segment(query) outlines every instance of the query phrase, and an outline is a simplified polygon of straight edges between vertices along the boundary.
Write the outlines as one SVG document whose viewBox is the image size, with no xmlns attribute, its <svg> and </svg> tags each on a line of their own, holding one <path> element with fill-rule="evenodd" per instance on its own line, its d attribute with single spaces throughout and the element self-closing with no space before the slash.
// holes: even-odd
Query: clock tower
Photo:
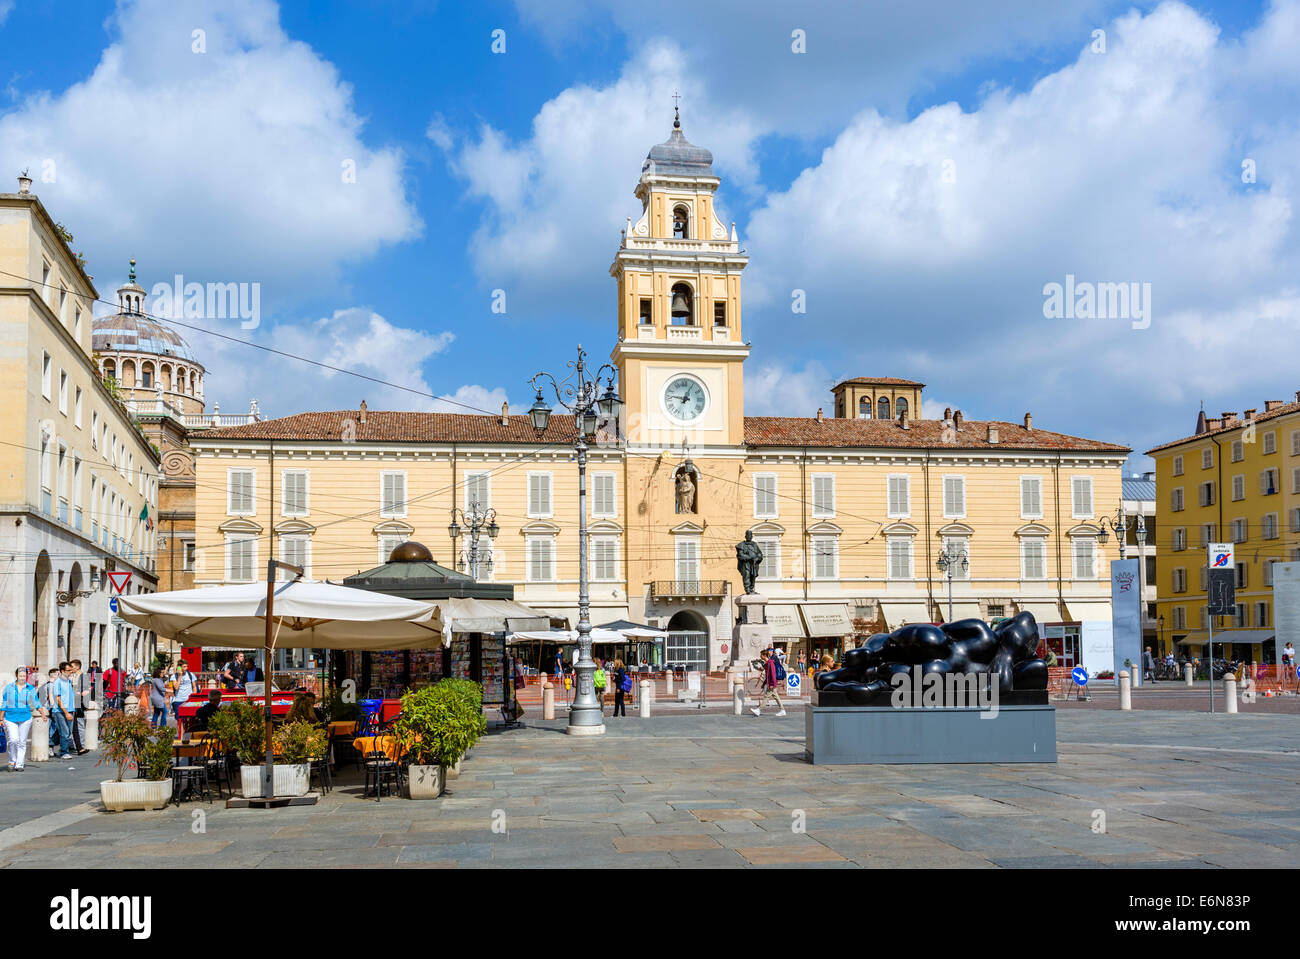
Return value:
<svg viewBox="0 0 1300 959">
<path fill-rule="evenodd" d="M 670 138 L 650 149 L 634 194 L 642 203 L 641 217 L 629 220 L 610 270 L 618 285 L 619 338 L 611 357 L 619 370 L 620 390 L 627 404 L 625 434 L 630 445 L 672 449 L 686 442 L 694 449 L 744 444 L 742 366 L 750 348 L 741 340 L 741 274 L 749 259 L 739 248 L 734 222 L 728 230 L 714 212 L 714 194 L 721 180 L 713 173 L 711 152 L 688 142 L 676 114 Z"/>
</svg>

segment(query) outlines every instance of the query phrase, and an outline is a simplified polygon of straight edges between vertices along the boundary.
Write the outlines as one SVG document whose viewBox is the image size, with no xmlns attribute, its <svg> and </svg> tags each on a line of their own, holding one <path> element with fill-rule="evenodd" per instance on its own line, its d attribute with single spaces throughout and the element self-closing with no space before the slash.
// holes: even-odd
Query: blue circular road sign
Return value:
<svg viewBox="0 0 1300 959">
<path fill-rule="evenodd" d="M 1071 675 L 1073 680 L 1077 685 L 1086 686 L 1089 679 L 1087 669 L 1081 666 L 1076 666 L 1072 671 Z"/>
<path fill-rule="evenodd" d="M 109 598 L 109 605 L 110 611 L 114 614 L 118 614 L 118 599 L 115 595 Z"/>
<path fill-rule="evenodd" d="M 786 681 L 788 688 L 797 689 L 800 684 L 800 675 L 796 672 L 789 672 L 787 675 Z"/>
</svg>

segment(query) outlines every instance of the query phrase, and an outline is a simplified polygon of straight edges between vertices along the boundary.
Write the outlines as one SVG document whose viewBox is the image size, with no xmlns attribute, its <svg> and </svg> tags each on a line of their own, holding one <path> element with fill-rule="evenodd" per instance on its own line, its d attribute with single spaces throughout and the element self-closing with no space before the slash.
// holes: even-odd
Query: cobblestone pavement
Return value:
<svg viewBox="0 0 1300 959">
<path fill-rule="evenodd" d="M 107 775 L 84 762 L 33 764 L 22 774 L 0 773 L 0 865 L 10 868 L 82 865 L 95 868 L 306 866 L 497 867 L 778 867 L 1209 867 L 1300 866 L 1300 742 L 1293 716 L 1058 710 L 1059 763 L 1026 765 L 812 766 L 803 759 L 803 715 L 751 717 L 680 712 L 654 717 L 609 719 L 605 737 L 564 736 L 562 720 L 489 735 L 473 751 L 446 795 L 433 801 L 361 800 L 359 779 L 351 771 L 318 805 L 274 810 L 228 810 L 220 803 L 189 803 L 160 812 L 109 814 L 99 811 L 97 783 Z M 1104 813 L 1105 831 L 1093 832 Z"/>
</svg>

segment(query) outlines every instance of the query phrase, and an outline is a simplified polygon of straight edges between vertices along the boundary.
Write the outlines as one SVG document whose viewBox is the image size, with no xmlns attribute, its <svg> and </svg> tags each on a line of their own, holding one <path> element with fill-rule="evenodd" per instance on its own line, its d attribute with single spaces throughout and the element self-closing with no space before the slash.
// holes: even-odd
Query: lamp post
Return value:
<svg viewBox="0 0 1300 959">
<path fill-rule="evenodd" d="M 494 540 L 499 532 L 495 511 L 491 508 L 483 510 L 476 500 L 469 504 L 468 512 L 455 507 L 451 508 L 451 522 L 447 529 L 454 543 L 461 534 L 461 526 L 457 521 L 458 514 L 470 536 L 469 545 L 469 571 L 472 578 L 478 580 L 480 567 L 478 546 L 481 533 L 486 532 L 489 538 Z M 493 562 L 490 556 L 483 564 L 489 572 Z M 464 559 L 457 559 L 457 568 L 464 569 Z"/>
<path fill-rule="evenodd" d="M 1127 519 L 1121 504 L 1115 517 L 1102 516 L 1099 522 L 1100 530 L 1097 538 L 1101 545 L 1105 546 L 1109 539 L 1108 528 L 1117 536 L 1120 558 L 1124 561 L 1126 550 L 1126 534 L 1129 527 Z M 1143 516 L 1139 513 L 1136 518 L 1135 540 L 1138 546 L 1144 545 L 1146 540 L 1146 530 Z"/>
<path fill-rule="evenodd" d="M 966 549 L 954 543 L 947 543 L 936 562 L 937 567 L 945 574 L 948 585 L 948 622 L 953 621 L 953 581 L 955 570 L 959 566 L 964 573 L 969 568 L 968 555 Z"/>
<path fill-rule="evenodd" d="M 586 353 L 579 344 L 577 360 L 568 362 L 571 373 L 559 382 L 548 372 L 539 372 L 528 381 L 536 391 L 536 399 L 529 412 L 532 424 L 539 436 L 547 431 L 551 410 L 543 395 L 542 382 L 548 380 L 558 403 L 573 414 L 575 426 L 574 448 L 579 469 L 579 573 L 580 577 L 578 635 L 578 657 L 575 666 L 575 695 L 570 707 L 567 733 L 574 735 L 599 735 L 604 733 L 603 710 L 595 692 L 593 675 L 596 668 L 591 656 L 591 626 L 589 609 L 586 488 L 586 470 L 588 441 L 596 437 L 600 418 L 615 419 L 622 401 L 615 391 L 616 369 L 610 364 L 603 365 L 593 373 L 586 364 Z"/>
</svg>

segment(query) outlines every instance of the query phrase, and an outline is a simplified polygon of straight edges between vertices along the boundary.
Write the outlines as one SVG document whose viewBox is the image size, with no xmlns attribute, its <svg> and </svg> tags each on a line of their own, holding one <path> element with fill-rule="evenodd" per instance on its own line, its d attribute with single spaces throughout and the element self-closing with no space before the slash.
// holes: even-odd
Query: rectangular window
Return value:
<svg viewBox="0 0 1300 959">
<path fill-rule="evenodd" d="M 255 470 L 249 469 L 227 469 L 228 497 L 227 512 L 231 515 L 255 515 L 255 497 L 254 493 L 255 477 Z"/>
<path fill-rule="evenodd" d="M 1037 476 L 1021 476 L 1020 481 L 1020 509 L 1021 517 L 1027 519 L 1039 519 L 1043 518 L 1042 497 L 1042 478 Z"/>
<path fill-rule="evenodd" d="M 617 536 L 592 536 L 591 541 L 591 564 L 592 578 L 597 581 L 614 581 L 618 579 L 618 566 L 617 562 L 618 540 Z"/>
<path fill-rule="evenodd" d="M 90 437 L 92 450 L 99 449 L 98 430 L 98 410 L 92 410 L 91 427 Z"/>
<path fill-rule="evenodd" d="M 1186 528 L 1182 527 L 1176 527 L 1172 529 L 1172 549 L 1175 551 L 1181 551 L 1186 549 Z"/>
<path fill-rule="evenodd" d="M 406 471 L 384 470 L 381 474 L 381 500 L 380 513 L 382 517 L 396 518 L 405 517 L 407 513 Z"/>
<path fill-rule="evenodd" d="M 967 537 L 959 537 L 944 536 L 942 545 L 945 554 L 953 556 L 957 558 L 952 570 L 952 579 L 957 580 L 970 579 L 970 572 L 969 541 Z M 948 572 L 940 571 L 940 576 L 946 578 Z M 963 566 L 962 559 L 966 559 Z"/>
<path fill-rule="evenodd" d="M 528 476 L 527 505 L 527 515 L 531 518 L 546 518 L 553 515 L 552 491 L 552 474 L 548 472 L 530 472 Z"/>
<path fill-rule="evenodd" d="M 1239 501 L 1245 499 L 1244 486 L 1244 474 L 1237 474 L 1232 477 L 1231 482 L 1231 495 L 1233 501 Z"/>
<path fill-rule="evenodd" d="M 1274 575 L 1273 570 L 1274 564 L 1283 561 L 1279 559 L 1269 559 L 1264 562 L 1262 569 L 1263 571 L 1263 581 L 1262 585 L 1265 587 L 1272 587 Z"/>
<path fill-rule="evenodd" d="M 1073 477 L 1071 481 L 1073 518 L 1080 519 L 1091 517 L 1093 513 L 1093 482 L 1091 477 Z"/>
<path fill-rule="evenodd" d="M 910 477 L 903 475 L 890 475 L 887 480 L 888 486 L 888 494 L 887 513 L 889 518 L 906 518 L 910 516 Z"/>
<path fill-rule="evenodd" d="M 183 571 L 187 572 L 191 572 L 195 571 L 196 563 L 196 546 L 194 540 L 186 540 L 182 542 L 183 554 Z"/>
<path fill-rule="evenodd" d="M 1176 512 L 1184 509 L 1184 487 L 1175 487 L 1171 492 L 1171 510 Z"/>
<path fill-rule="evenodd" d="M 226 580 L 233 582 L 249 582 L 254 580 L 256 564 L 256 551 L 257 541 L 254 536 L 242 534 L 230 534 L 226 540 Z"/>
<path fill-rule="evenodd" d="M 387 563 L 394 549 L 406 541 L 407 537 L 399 534 L 380 534 L 378 541 L 378 562 L 381 564 Z"/>
<path fill-rule="evenodd" d="M 1291 449 L 1291 455 L 1293 456 L 1300 455 L 1300 430 L 1294 430 L 1290 433 Z"/>
<path fill-rule="evenodd" d="M 1173 608 L 1173 614 L 1172 616 L 1174 629 L 1186 629 L 1186 612 L 1185 607 L 1178 606 Z"/>
<path fill-rule="evenodd" d="M 42 394 L 45 399 L 51 399 L 52 395 L 52 362 L 49 353 L 42 352 Z"/>
<path fill-rule="evenodd" d="M 469 509 L 476 504 L 481 511 L 485 511 L 491 507 L 490 480 L 490 473 L 484 472 L 466 473 L 464 493 L 465 508 Z"/>
<path fill-rule="evenodd" d="M 74 423 L 76 427 L 81 428 L 82 426 L 83 396 L 81 387 L 76 387 L 74 401 Z"/>
<path fill-rule="evenodd" d="M 678 536 L 675 542 L 675 578 L 681 583 L 693 584 L 699 582 L 699 541 L 693 538 Z"/>
<path fill-rule="evenodd" d="M 1172 463 L 1172 475 L 1176 477 L 1184 475 L 1184 460 L 1182 456 L 1174 456 Z"/>
<path fill-rule="evenodd" d="M 1269 626 L 1269 604 L 1263 601 L 1259 601 L 1254 604 L 1254 626 L 1262 628 Z"/>
<path fill-rule="evenodd" d="M 812 487 L 813 497 L 812 516 L 820 518 L 834 517 L 836 511 L 835 504 L 835 477 L 831 475 L 821 475 L 813 474 L 812 479 Z"/>
<path fill-rule="evenodd" d="M 298 566 L 304 570 L 304 577 L 310 577 L 309 563 L 310 545 L 310 537 L 303 534 L 292 534 L 280 536 L 280 560 L 291 565 Z M 281 575 L 287 579 L 293 578 L 293 574 L 285 572 Z"/>
<path fill-rule="evenodd" d="M 282 475 L 282 516 L 306 516 L 309 512 L 308 489 L 308 470 L 285 470 Z"/>
<path fill-rule="evenodd" d="M 1233 625 L 1237 627 L 1250 626 L 1247 617 L 1247 607 L 1243 604 L 1235 604 L 1233 618 Z"/>
<path fill-rule="evenodd" d="M 1248 566 L 1244 563 L 1238 563 L 1235 567 L 1236 574 L 1235 581 L 1236 588 L 1243 589 L 1248 587 Z"/>
<path fill-rule="evenodd" d="M 80 341 L 82 333 L 82 311 L 80 307 L 76 307 L 74 311 L 74 335 L 77 340 Z"/>
<path fill-rule="evenodd" d="M 554 550 L 555 546 L 554 537 L 550 536 L 536 536 L 528 538 L 528 562 L 527 577 L 529 582 L 549 582 L 554 581 Z"/>
<path fill-rule="evenodd" d="M 945 518 L 961 518 L 965 516 L 965 481 L 964 476 L 943 476 L 943 514 Z"/>
<path fill-rule="evenodd" d="M 776 518 L 778 514 L 777 509 L 777 474 L 754 474 L 754 518 Z"/>
<path fill-rule="evenodd" d="M 652 325 L 653 321 L 652 316 L 652 300 L 649 298 L 641 298 L 639 304 L 639 322 L 643 325 Z"/>
<path fill-rule="evenodd" d="M 1278 539 L 1279 535 L 1278 513 L 1270 513 L 1264 515 L 1262 522 L 1262 538 L 1266 540 Z"/>
<path fill-rule="evenodd" d="M 616 487 L 616 473 L 593 473 L 592 478 L 592 486 L 591 513 L 592 517 L 612 518 L 617 516 Z"/>
<path fill-rule="evenodd" d="M 1208 469 L 1213 468 L 1213 448 L 1207 447 L 1202 449 L 1202 469 Z"/>
<path fill-rule="evenodd" d="M 838 537 L 832 536 L 813 536 L 811 543 L 813 554 L 813 575 L 816 580 L 838 580 Z"/>
<path fill-rule="evenodd" d="M 1215 485 L 1213 481 L 1202 483 L 1198 486 L 1199 504 L 1201 507 L 1212 506 L 1215 502 Z"/>
<path fill-rule="evenodd" d="M 727 323 L 726 301 L 715 301 L 714 306 L 714 325 L 725 327 Z"/>
<path fill-rule="evenodd" d="M 1276 452 L 1276 431 L 1270 431 L 1263 434 L 1263 454 L 1269 454 Z"/>
<path fill-rule="evenodd" d="M 759 567 L 758 578 L 774 580 L 780 579 L 781 574 L 780 553 L 780 538 L 774 537 L 756 537 L 755 541 L 759 546 L 763 554 L 763 560 Z"/>
<path fill-rule="evenodd" d="M 1272 495 L 1280 492 L 1280 479 L 1278 470 L 1274 468 L 1263 470 L 1259 475 L 1260 495 Z"/>
<path fill-rule="evenodd" d="M 1217 524 L 1213 523 L 1209 523 L 1201 525 L 1201 546 L 1206 547 L 1210 544 L 1216 541 L 1217 528 Z"/>
<path fill-rule="evenodd" d="M 894 580 L 909 580 L 913 578 L 913 545 L 911 537 L 891 537 L 887 540 L 889 571 L 889 579 Z"/>
<path fill-rule="evenodd" d="M 1073 578 L 1077 580 L 1090 580 L 1097 579 L 1095 547 L 1094 540 L 1090 537 L 1075 537 L 1072 544 L 1073 562 Z"/>
<path fill-rule="evenodd" d="M 1292 494 L 1300 494 L 1300 468 L 1294 468 L 1292 472 Z"/>
<path fill-rule="evenodd" d="M 1187 585 L 1186 580 L 1186 568 L 1181 567 L 1173 568 L 1172 575 L 1172 591 L 1175 593 L 1181 593 L 1186 592 Z"/>
<path fill-rule="evenodd" d="M 1208 570 L 1203 564 L 1199 569 L 1199 589 L 1203 591 L 1207 590 L 1208 582 Z"/>
<path fill-rule="evenodd" d="M 1231 445 L 1231 462 L 1241 462 L 1244 458 L 1244 447 L 1241 440 L 1234 440 Z"/>
<path fill-rule="evenodd" d="M 1243 518 L 1231 521 L 1230 526 L 1232 541 L 1234 543 L 1240 543 L 1245 541 L 1247 537 L 1248 525 L 1248 521 Z"/>
<path fill-rule="evenodd" d="M 1300 508 L 1293 508 L 1290 512 L 1290 532 L 1300 532 Z"/>
</svg>

